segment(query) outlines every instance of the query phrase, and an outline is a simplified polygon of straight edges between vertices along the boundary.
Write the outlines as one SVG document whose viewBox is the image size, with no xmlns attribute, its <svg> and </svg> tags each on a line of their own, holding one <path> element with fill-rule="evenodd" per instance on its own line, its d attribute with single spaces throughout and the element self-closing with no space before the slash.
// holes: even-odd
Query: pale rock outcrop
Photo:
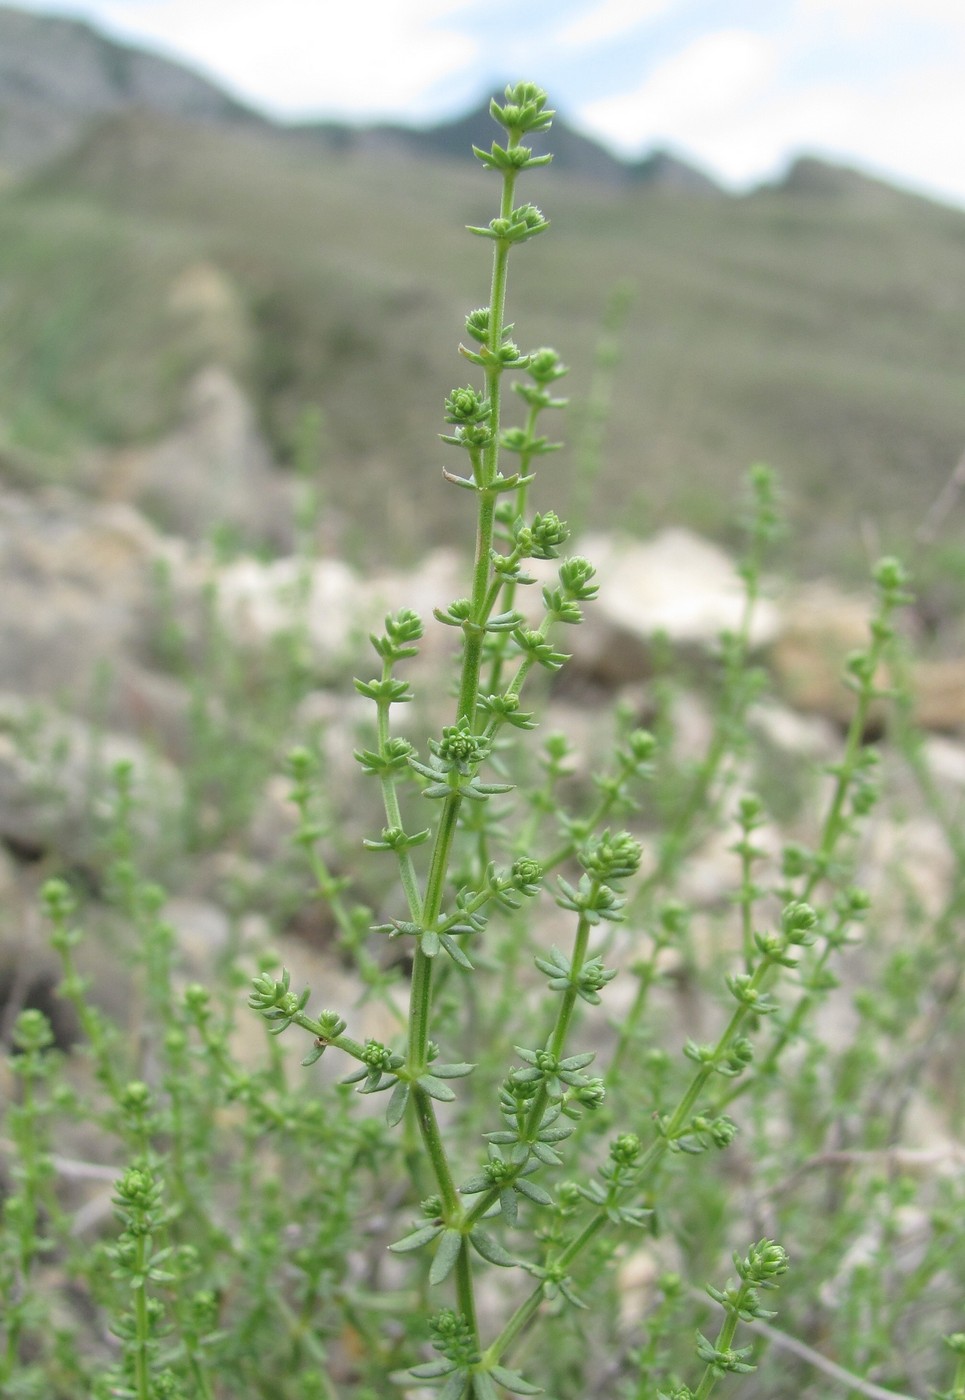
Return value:
<svg viewBox="0 0 965 1400">
<path fill-rule="evenodd" d="M 778 689 L 786 703 L 796 710 L 823 716 L 840 724 L 848 723 L 854 708 L 854 693 L 843 683 L 842 674 L 848 654 L 868 646 L 871 598 L 846 592 L 824 580 L 797 588 L 782 604 L 780 629 L 768 651 L 768 663 L 774 675 Z"/>
<path fill-rule="evenodd" d="M 0 492 L 0 689 L 27 697 L 55 699 L 77 715 L 95 716 L 100 723 L 148 738 L 176 757 L 185 752 L 188 697 L 183 685 L 154 667 L 152 654 L 157 598 L 154 570 L 160 561 L 179 561 L 178 542 L 167 540 L 130 505 L 91 502 L 60 488 L 35 493 Z"/>
<path fill-rule="evenodd" d="M 61 861 L 91 869 L 105 860 L 104 834 L 109 811 L 112 772 L 118 763 L 130 764 L 134 828 L 147 851 L 163 849 L 181 817 L 185 799 L 183 780 L 174 766 L 133 738 L 107 733 L 40 702 L 0 692 L 0 838 L 27 855 L 55 852 Z"/>
<path fill-rule="evenodd" d="M 782 602 L 779 631 L 766 656 L 783 699 L 796 710 L 825 717 L 842 726 L 849 722 L 854 710 L 854 693 L 842 679 L 848 655 L 869 646 L 872 596 L 847 592 L 828 580 L 795 587 Z M 965 660 L 956 658 L 912 660 L 909 675 L 913 697 L 913 718 L 928 731 L 953 734 L 965 731 Z M 885 704 L 873 706 L 872 725 L 887 723 Z M 883 666 L 876 682 L 885 689 L 891 678 Z"/>
<path fill-rule="evenodd" d="M 281 550 L 291 549 L 293 538 L 293 499 L 290 485 L 276 471 L 266 442 L 258 427 L 254 409 L 234 377 L 220 365 L 212 364 L 198 372 L 187 388 L 182 421 L 174 431 L 151 447 L 125 449 L 102 464 L 94 489 L 107 498 L 133 502 L 168 531 L 198 542 L 210 536 L 214 529 L 227 527 L 252 544 L 267 543 Z"/>
<path fill-rule="evenodd" d="M 565 635 L 566 646 L 574 652 L 575 665 L 610 683 L 621 684 L 650 674 L 654 642 L 661 635 L 674 647 L 708 651 L 715 647 L 722 631 L 738 631 L 744 612 L 744 586 L 735 564 L 723 550 L 685 529 L 669 529 L 643 543 L 624 537 L 597 535 L 579 541 L 578 548 L 597 568 L 600 595 L 585 608 L 585 624 Z M 764 598 L 755 606 L 750 631 L 750 644 L 755 650 L 774 638 L 779 628 L 778 613 L 770 601 Z"/>
</svg>

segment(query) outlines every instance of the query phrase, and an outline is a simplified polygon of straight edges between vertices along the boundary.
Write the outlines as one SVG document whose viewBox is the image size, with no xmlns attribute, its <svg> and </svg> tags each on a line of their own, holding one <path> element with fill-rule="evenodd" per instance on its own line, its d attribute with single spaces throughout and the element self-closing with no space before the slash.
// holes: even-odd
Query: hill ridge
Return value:
<svg viewBox="0 0 965 1400">
<path fill-rule="evenodd" d="M 463 159 L 468 144 L 488 145 L 492 132 L 487 100 L 474 103 L 462 115 L 427 125 L 379 122 L 355 124 L 333 120 L 280 123 L 228 93 L 221 84 L 185 62 L 110 36 L 88 20 L 0 5 L 0 174 L 17 176 L 69 151 L 99 119 L 134 108 L 206 124 L 248 127 L 306 147 L 354 156 L 385 155 L 414 159 Z M 554 121 L 553 144 L 555 170 L 609 188 L 664 190 L 696 196 L 732 197 L 713 176 L 674 150 L 657 146 L 634 160 L 626 160 L 569 124 L 565 114 Z M 887 193 L 904 198 L 922 198 L 851 167 L 802 152 L 781 177 L 758 188 L 841 198 Z"/>
</svg>

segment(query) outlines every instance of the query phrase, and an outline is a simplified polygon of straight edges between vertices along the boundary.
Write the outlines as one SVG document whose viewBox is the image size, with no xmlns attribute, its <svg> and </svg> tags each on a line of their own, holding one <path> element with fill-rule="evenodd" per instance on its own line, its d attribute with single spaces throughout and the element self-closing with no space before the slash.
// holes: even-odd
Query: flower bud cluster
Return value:
<svg viewBox="0 0 965 1400">
<path fill-rule="evenodd" d="M 429 1325 L 433 1348 L 449 1360 L 460 1366 L 469 1366 L 477 1364 L 480 1358 L 473 1339 L 473 1331 L 465 1317 L 446 1307 L 429 1320 Z"/>
<path fill-rule="evenodd" d="M 535 84 L 528 82 L 520 82 L 504 88 L 505 105 L 501 106 L 493 98 L 490 103 L 490 113 L 494 120 L 516 135 L 547 131 L 556 112 L 546 109 L 547 94 Z"/>
<path fill-rule="evenodd" d="M 527 203 L 513 209 L 508 217 L 498 217 L 493 219 L 487 227 L 468 226 L 468 231 L 479 236 L 497 240 L 507 245 L 524 242 L 544 231 L 549 225 L 539 209 L 534 205 Z M 515 150 L 503 154 L 510 164 L 514 164 L 518 159 Z M 530 162 L 524 157 L 523 167 Z M 494 145 L 493 151 L 500 149 Z"/>
<path fill-rule="evenodd" d="M 473 146 L 474 153 L 486 168 L 510 172 L 517 171 L 548 163 L 553 158 L 548 155 L 533 157 L 530 149 L 518 144 L 521 136 L 544 132 L 549 129 L 555 112 L 546 109 L 547 95 L 533 83 L 519 83 L 505 88 L 506 103 L 502 106 L 493 99 L 490 104 L 490 112 L 494 119 L 506 129 L 509 137 L 508 145 L 503 147 L 494 142 L 489 153 Z"/>
<path fill-rule="evenodd" d="M 413 644 L 421 639 L 424 630 L 421 618 L 412 609 L 404 608 L 397 613 L 387 615 L 385 619 L 385 631 L 381 636 L 371 635 L 370 640 L 375 651 L 382 659 L 390 664 L 413 657 L 417 654 L 417 649 Z"/>
<path fill-rule="evenodd" d="M 527 526 L 521 519 L 515 523 L 513 529 L 514 545 L 522 557 L 548 560 L 557 557 L 559 549 L 569 537 L 569 527 L 552 510 L 543 514 L 536 514 L 531 524 Z"/>
<path fill-rule="evenodd" d="M 606 830 L 586 844 L 578 854 L 578 861 L 588 875 L 597 880 L 611 884 L 628 878 L 635 874 L 639 867 L 642 853 L 640 845 L 626 830 L 611 836 L 610 830 Z"/>
<path fill-rule="evenodd" d="M 492 440 L 492 403 L 470 386 L 452 390 L 445 403 L 445 422 L 456 425 L 455 433 L 441 436 L 443 441 L 473 451 L 479 451 Z"/>
<path fill-rule="evenodd" d="M 275 979 L 266 971 L 253 979 L 251 992 L 247 1004 L 271 1023 L 270 1030 L 272 1034 L 280 1034 L 290 1026 L 298 1015 L 303 1012 L 311 993 L 306 989 L 299 996 L 290 990 L 290 972 L 283 968 L 282 979 Z"/>
<path fill-rule="evenodd" d="M 12 1042 L 15 1048 L 26 1057 L 36 1056 L 54 1046 L 54 1035 L 50 1022 L 44 1013 L 34 1008 L 26 1008 L 18 1014 L 12 1030 Z M 15 1068 L 19 1067 L 16 1060 L 13 1063 Z"/>
<path fill-rule="evenodd" d="M 511 869 L 512 886 L 521 893 L 531 897 L 538 893 L 543 877 L 543 871 L 539 862 L 527 857 L 521 857 L 513 862 Z"/>
<path fill-rule="evenodd" d="M 492 741 L 485 736 L 473 733 L 468 723 L 465 719 L 459 725 L 443 727 L 441 741 L 429 740 L 429 747 L 438 760 L 441 771 L 458 773 L 462 776 L 468 776 L 491 754 Z"/>
<path fill-rule="evenodd" d="M 521 382 L 514 384 L 514 391 L 532 408 L 539 410 L 549 408 L 560 409 L 565 407 L 569 401 L 565 398 L 554 398 L 549 391 L 549 385 L 569 372 L 568 367 L 564 364 L 556 351 L 547 347 L 541 347 L 530 354 L 528 358 L 527 374 L 534 381 L 531 385 Z"/>
</svg>

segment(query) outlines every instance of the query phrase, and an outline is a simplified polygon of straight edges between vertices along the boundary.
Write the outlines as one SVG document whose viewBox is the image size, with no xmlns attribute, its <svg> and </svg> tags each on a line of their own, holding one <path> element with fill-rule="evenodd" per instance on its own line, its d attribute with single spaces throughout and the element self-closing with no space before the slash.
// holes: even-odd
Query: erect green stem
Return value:
<svg viewBox="0 0 965 1400">
<path fill-rule="evenodd" d="M 416 875 L 410 852 L 406 849 L 397 852 L 400 876 L 411 918 L 418 923 L 421 916 L 421 903 Z M 382 774 L 380 778 L 384 808 L 389 827 L 402 830 L 403 826 L 401 811 L 395 784 L 390 776 Z M 384 755 L 390 738 L 389 725 L 389 702 L 379 700 L 377 709 L 378 747 L 380 753 Z M 391 670 L 390 664 L 384 663 L 383 678 L 387 677 Z"/>
<path fill-rule="evenodd" d="M 431 1098 L 419 1085 L 413 1085 L 413 1096 L 417 1118 L 427 1152 L 431 1160 L 447 1216 L 459 1210 L 459 1199 L 446 1154 Z"/>
<path fill-rule="evenodd" d="M 493 547 L 499 471 L 499 450 L 503 332 L 510 242 L 495 239 L 487 337 L 486 395 L 490 403 L 490 435 L 481 455 L 473 454 L 472 464 L 478 511 L 472 583 L 470 616 L 466 618 L 456 720 L 475 730 L 483 649 L 488 621 L 500 593 L 491 589 Z M 412 1085 L 412 1100 L 419 1129 L 436 1178 L 448 1222 L 466 1224 L 431 1098 L 416 1081 L 427 1069 L 434 962 L 417 945 L 411 983 L 406 1073 Z M 451 854 L 461 807 L 461 795 L 455 790 L 445 800 L 436 833 L 422 900 L 406 886 L 410 909 L 419 909 L 417 920 L 425 930 L 433 930 L 441 915 Z M 468 1241 L 464 1236 L 456 1263 L 455 1275 L 459 1309 L 479 1346 Z M 508 168 L 504 173 L 499 217 L 510 220 L 517 170 Z M 521 133 L 510 129 L 508 147 L 519 147 Z M 385 806 L 391 822 L 396 825 L 389 804 Z"/>
<path fill-rule="evenodd" d="M 413 1085 L 413 1096 L 419 1128 L 426 1151 L 430 1159 L 443 1204 L 446 1220 L 453 1223 L 461 1216 L 461 1203 L 452 1175 L 431 1097 L 419 1085 Z M 459 1310 L 468 1323 L 478 1342 L 478 1328 L 468 1241 L 464 1237 L 455 1268 L 456 1285 Z"/>
<path fill-rule="evenodd" d="M 714 1072 L 714 1067 L 736 1037 L 745 1021 L 752 1013 L 746 1004 L 737 1006 L 714 1048 L 711 1063 L 700 1066 L 670 1118 L 640 1160 L 635 1179 L 636 1189 L 653 1174 L 675 1138 L 685 1126 L 708 1080 Z M 487 1350 L 487 1359 L 497 1362 L 535 1314 L 543 1297 L 541 1284 L 519 1305 L 499 1335 Z M 561 1251 L 554 1261 L 556 1267 L 566 1269 L 598 1233 L 611 1222 L 607 1207 L 595 1211 L 580 1231 Z M 758 965 L 749 984 L 749 990 L 759 991 L 776 964 L 766 955 Z"/>
<path fill-rule="evenodd" d="M 502 610 L 510 611 L 514 608 L 517 586 L 515 580 L 510 579 L 503 582 L 494 582 L 490 612 L 498 600 L 502 599 Z M 488 689 L 494 693 L 498 692 L 506 656 L 506 635 L 501 633 L 498 649 L 492 659 L 492 666 L 488 678 Z M 528 442 L 533 438 L 540 409 L 536 404 L 530 406 L 524 431 Z M 525 514 L 528 488 L 525 483 L 517 489 L 515 507 L 516 516 L 521 517 Z M 519 472 L 521 477 L 525 477 L 529 469 L 532 454 L 527 452 L 520 455 Z"/>
<path fill-rule="evenodd" d="M 543 1290 L 541 1284 L 519 1305 L 503 1329 L 486 1350 L 484 1359 L 488 1365 L 492 1366 L 497 1364 L 522 1333 L 537 1311 L 543 1299 Z"/>
<path fill-rule="evenodd" d="M 860 689 L 845 741 L 843 758 L 837 769 L 835 787 L 823 826 L 817 856 L 800 895 L 801 902 L 810 902 L 816 888 L 827 871 L 827 867 L 845 827 L 845 803 L 857 768 L 873 694 L 873 677 L 886 649 L 887 639 L 883 632 L 876 632 L 869 650 L 869 679 Z M 798 999 L 790 1015 L 785 1018 L 768 1051 L 757 1067 L 753 1076 L 734 1086 L 723 1102 L 722 1106 L 747 1093 L 752 1085 L 774 1071 L 781 1056 L 800 1028 L 814 1000 L 813 991 L 805 990 Z M 828 940 L 818 960 L 816 971 L 821 971 L 830 959 L 833 944 Z"/>
<path fill-rule="evenodd" d="M 408 1069 L 414 1077 L 426 1070 L 432 990 L 432 960 L 417 946 L 415 954 L 410 999 L 408 1054 Z M 433 928 L 441 910 L 450 853 L 457 825 L 461 798 L 456 792 L 444 800 L 443 812 L 437 832 L 422 910 L 422 924 L 427 929 Z"/>
<path fill-rule="evenodd" d="M 413 966 L 410 1002 L 408 1051 L 408 1069 L 412 1077 L 424 1073 L 427 1065 L 427 1050 L 429 1035 L 429 1020 L 431 1005 L 432 960 L 427 957 L 421 948 L 417 946 Z"/>
<path fill-rule="evenodd" d="M 497 493 L 491 490 L 498 474 L 502 366 L 495 361 L 486 367 L 486 395 L 490 402 L 492 435 L 484 450 L 478 482 L 478 513 L 473 578 L 471 619 L 466 626 L 461 680 L 456 720 L 464 718 L 473 726 L 478 696 L 483 641 L 489 609 L 488 603 Z M 503 240 L 495 240 L 486 349 L 495 357 L 502 346 L 510 244 Z M 512 212 L 516 170 L 505 171 L 499 217 L 508 219 Z M 519 135 L 511 135 L 508 147 L 519 146 Z"/>
<path fill-rule="evenodd" d="M 135 1317 L 135 1335 L 134 1366 L 137 1400 L 150 1400 L 150 1381 L 148 1359 L 149 1325 L 145 1280 L 149 1237 L 141 1234 L 137 1237 L 133 1285 Z"/>
<path fill-rule="evenodd" d="M 491 404 L 491 436 L 479 465 L 477 485 L 478 514 L 471 615 L 465 634 L 460 686 L 456 719 L 474 723 L 478 699 L 482 646 L 487 621 L 492 542 L 494 532 L 496 493 L 490 490 L 498 473 L 501 366 L 494 364 L 486 368 L 487 394 Z M 457 793 L 447 798 L 435 839 L 420 919 L 425 928 L 432 928 L 440 912 L 461 799 Z M 410 1003 L 409 1069 L 414 1075 L 425 1071 L 431 1001 L 432 962 L 417 948 Z M 495 241 L 487 347 L 494 357 L 502 345 L 508 262 L 509 242 Z M 511 214 L 516 171 L 504 172 L 500 216 L 506 218 Z M 519 134 L 511 134 L 509 146 L 519 146 Z"/>
<path fill-rule="evenodd" d="M 547 1048 L 555 1055 L 560 1055 L 565 1043 L 578 994 L 576 985 L 586 957 L 591 925 L 585 913 L 580 915 L 574 942 L 574 948 L 571 963 L 571 982 L 563 994 L 554 1029 Z M 591 897 L 595 897 L 599 892 L 601 881 L 593 881 Z"/>
<path fill-rule="evenodd" d="M 578 994 L 577 981 L 586 956 L 591 924 L 583 912 L 579 918 L 574 944 L 571 965 L 570 982 L 562 996 L 555 1023 L 546 1047 L 552 1055 L 559 1057 L 565 1045 Z M 548 1095 L 545 1080 L 540 1085 L 527 1115 L 526 1128 L 527 1135 L 535 1133 L 539 1128 L 545 1110 Z M 596 897 L 600 888 L 600 881 L 593 881 L 592 896 Z"/>
<path fill-rule="evenodd" d="M 485 630 L 484 626 L 473 621 L 465 626 L 464 660 L 458 707 L 459 718 L 464 718 L 474 727 L 479 688 L 479 679 Z M 479 551 L 487 553 L 492 544 L 495 504 L 494 497 L 480 500 L 479 537 Z M 473 599 L 474 616 L 477 608 L 477 593 L 474 588 Z M 484 595 L 478 606 L 481 612 L 485 602 Z"/>
<path fill-rule="evenodd" d="M 733 1308 L 728 1308 L 724 1321 L 719 1331 L 715 1344 L 715 1350 L 720 1353 L 729 1353 L 735 1338 L 740 1317 L 740 1312 L 749 1291 L 748 1285 L 742 1284 Z M 705 1369 L 697 1389 L 693 1395 L 693 1400 L 707 1400 L 719 1379 L 720 1371 L 709 1363 Z"/>
<path fill-rule="evenodd" d="M 817 858 L 801 897 L 803 901 L 808 901 L 826 870 L 826 866 L 842 833 L 844 825 L 844 806 L 858 763 L 872 697 L 870 686 L 865 686 L 859 693 L 846 738 L 844 755 L 837 772 L 834 792 L 824 824 Z M 884 646 L 876 640 L 870 650 L 872 664 L 876 669 Z"/>
</svg>

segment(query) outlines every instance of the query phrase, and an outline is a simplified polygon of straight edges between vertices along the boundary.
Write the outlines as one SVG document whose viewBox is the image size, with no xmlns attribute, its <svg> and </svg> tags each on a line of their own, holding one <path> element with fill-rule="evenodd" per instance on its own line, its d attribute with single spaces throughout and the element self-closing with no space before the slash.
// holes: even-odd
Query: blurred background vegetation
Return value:
<svg viewBox="0 0 965 1400">
<path fill-rule="evenodd" d="M 433 132 L 276 127 L 170 62 L 113 44 L 84 25 L 0 8 L 0 309 L 0 469 L 7 478 L 73 479 L 86 452 L 154 441 L 177 423 L 190 376 L 211 362 L 230 369 L 252 401 L 280 472 L 291 466 L 302 411 L 320 406 L 327 426 L 324 492 L 337 536 L 407 559 L 447 535 L 454 493 L 441 490 L 441 404 L 450 387 L 471 377 L 454 352 L 473 285 L 476 305 L 486 303 L 485 260 L 461 226 L 488 218 L 492 181 L 464 159 L 471 139 L 489 142 L 495 130 L 482 111 Z M 512 292 L 525 345 L 553 344 L 569 363 L 572 413 L 560 436 L 579 442 L 604 309 L 617 288 L 630 296 L 602 444 L 603 469 L 583 523 L 646 531 L 674 521 L 727 540 L 739 481 L 751 461 L 766 460 L 781 474 L 794 529 L 788 561 L 800 573 L 863 574 L 869 554 L 907 550 L 965 447 L 965 213 L 903 193 L 859 174 L 803 158 L 781 184 L 736 198 L 670 157 L 624 166 L 564 126 L 553 132 L 556 166 L 531 178 L 527 192 L 555 224 L 537 259 L 518 258 Z M 553 500 L 577 505 L 573 447 L 545 464 L 564 481 Z M 953 540 L 934 546 L 955 563 Z M 76 79 L 65 100 L 64 73 Z"/>
</svg>

